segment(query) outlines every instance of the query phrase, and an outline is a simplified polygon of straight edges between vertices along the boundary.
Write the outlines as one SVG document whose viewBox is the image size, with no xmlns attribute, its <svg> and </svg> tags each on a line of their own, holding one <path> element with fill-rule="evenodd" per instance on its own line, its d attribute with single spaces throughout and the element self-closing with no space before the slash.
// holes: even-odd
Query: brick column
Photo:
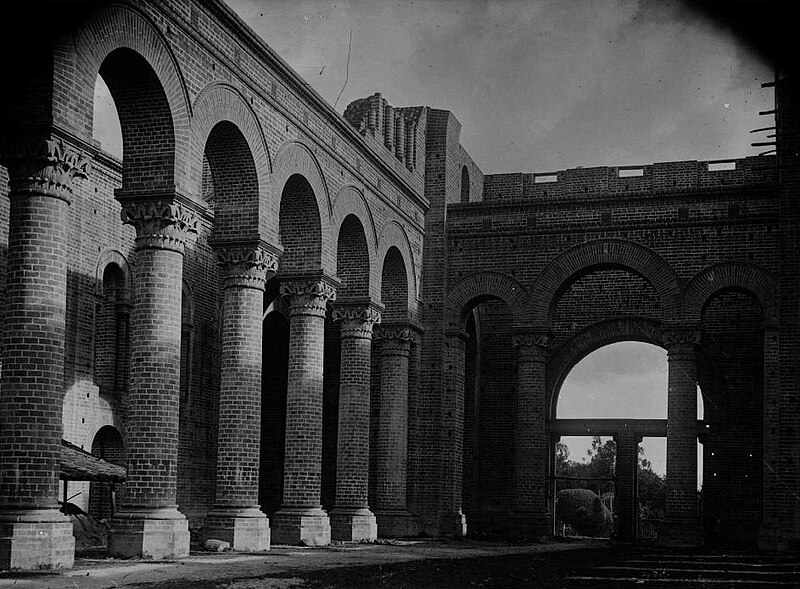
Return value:
<svg viewBox="0 0 800 589">
<path fill-rule="evenodd" d="M 331 533 L 329 518 L 320 505 L 321 488 L 323 369 L 324 337 L 324 321 L 327 303 L 335 298 L 336 283 L 325 276 L 289 278 L 281 284 L 281 295 L 288 299 L 290 322 L 289 356 L 283 499 L 281 508 L 272 519 L 272 538 L 274 543 L 285 544 L 326 545 L 330 543 Z"/>
<path fill-rule="evenodd" d="M 764 354 L 763 422 L 763 517 L 759 535 L 759 548 L 765 550 L 777 550 L 779 545 L 779 528 L 783 513 L 779 505 L 772 501 L 766 499 L 780 496 L 782 481 L 779 473 L 780 451 L 778 444 L 778 431 L 780 399 L 779 328 L 777 321 L 769 320 L 764 325 Z"/>
<path fill-rule="evenodd" d="M 666 500 L 666 524 L 663 530 L 659 530 L 659 543 L 672 546 L 697 546 L 703 543 L 702 529 L 700 525 L 697 495 L 697 384 L 696 347 L 699 342 L 699 331 L 681 330 L 665 332 L 664 342 L 668 352 L 669 371 L 668 376 L 668 398 Z"/>
<path fill-rule="evenodd" d="M 413 519 L 407 509 L 407 448 L 408 426 L 408 374 L 411 331 L 407 326 L 383 325 L 377 335 L 381 342 L 381 369 L 376 448 L 376 492 L 374 508 L 380 537 L 395 537 L 412 535 L 414 531 Z"/>
<path fill-rule="evenodd" d="M 549 519 L 547 501 L 547 479 L 549 436 L 545 428 L 545 372 L 548 353 L 547 346 L 549 339 L 546 334 L 535 332 L 521 332 L 514 336 L 513 343 L 518 355 L 517 389 L 514 434 L 514 502 L 509 531 L 511 535 L 522 537 L 540 537 L 549 534 Z"/>
<path fill-rule="evenodd" d="M 74 177 L 87 177 L 90 162 L 87 156 L 58 139 L 45 139 L 20 148 L 18 153 L 4 159 L 10 175 L 10 212 L 5 314 L 3 328 L 3 367 L 0 394 L 0 569 L 37 570 L 73 567 L 74 541 L 71 522 L 58 509 L 64 370 L 68 210 Z"/>
<path fill-rule="evenodd" d="M 334 319 L 341 321 L 341 356 L 335 508 L 330 511 L 331 534 L 332 540 L 349 541 L 374 541 L 377 536 L 376 518 L 368 506 L 370 395 L 371 349 L 373 324 L 380 322 L 380 307 L 372 304 L 349 304 L 336 306 L 333 313 Z"/>
<path fill-rule="evenodd" d="M 127 483 L 121 504 L 111 523 L 109 552 L 115 556 L 161 559 L 187 556 L 189 549 L 188 520 L 177 510 L 176 495 L 179 421 L 182 278 L 184 245 L 189 234 L 197 232 L 198 217 L 174 194 L 164 194 L 157 198 L 129 197 L 119 191 L 117 197 L 123 204 L 121 216 L 123 223 L 133 225 L 137 232 L 134 263 L 134 305 L 131 320 L 131 375 L 128 400 L 127 439 Z"/>
<path fill-rule="evenodd" d="M 267 275 L 277 271 L 278 251 L 263 243 L 232 243 L 214 242 L 221 271 L 223 294 L 221 361 L 216 496 L 214 509 L 207 515 L 205 537 L 228 541 L 234 550 L 251 552 L 268 550 L 270 546 L 269 521 L 258 505 L 261 425 L 261 385 L 263 296 Z"/>
<path fill-rule="evenodd" d="M 441 432 L 439 498 L 439 527 L 441 536 L 462 537 L 467 534 L 467 522 L 462 510 L 463 494 L 463 451 L 466 342 L 468 338 L 467 332 L 459 328 L 448 328 L 445 332 L 443 359 L 445 368 L 444 393 L 438 423 Z"/>
<path fill-rule="evenodd" d="M 637 537 L 638 521 L 638 448 L 642 438 L 631 430 L 625 429 L 618 432 L 614 437 L 616 445 L 616 460 L 615 471 L 617 480 L 615 498 L 615 508 L 618 514 L 618 521 L 617 536 L 620 540 L 631 541 Z"/>
</svg>

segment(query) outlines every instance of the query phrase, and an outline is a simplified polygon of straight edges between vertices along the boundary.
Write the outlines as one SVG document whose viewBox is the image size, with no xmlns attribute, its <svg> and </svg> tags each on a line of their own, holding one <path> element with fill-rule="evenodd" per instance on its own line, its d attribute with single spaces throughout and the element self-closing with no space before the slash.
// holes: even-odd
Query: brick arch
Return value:
<svg viewBox="0 0 800 589">
<path fill-rule="evenodd" d="M 225 167 L 230 169 L 231 187 L 237 197 L 215 203 L 215 223 L 214 230 L 217 237 L 226 238 L 226 232 L 256 236 L 268 236 L 277 243 L 277 234 L 274 227 L 275 219 L 268 212 L 274 208 L 268 201 L 274 196 L 270 188 L 271 162 L 265 136 L 256 116 L 242 94 L 233 86 L 222 83 L 212 83 L 201 91 L 194 103 L 187 177 L 192 195 L 202 195 L 203 158 L 209 148 L 209 142 L 219 137 L 220 123 L 229 124 L 238 131 L 239 137 L 232 137 L 230 146 L 221 146 L 231 163 Z M 243 186 L 244 178 L 249 180 Z M 215 192 L 221 188 L 215 185 Z M 215 179 L 219 176 L 212 171 Z"/>
<path fill-rule="evenodd" d="M 417 291 L 418 287 L 417 282 L 415 261 L 407 234 L 400 224 L 395 221 L 391 221 L 382 226 L 378 241 L 378 255 L 377 259 L 379 264 L 378 272 L 383 273 L 383 264 L 390 247 L 396 247 L 402 256 L 406 271 L 406 277 L 408 288 L 408 307 L 409 313 L 413 313 L 416 309 Z"/>
<path fill-rule="evenodd" d="M 497 299 L 505 302 L 511 312 L 512 320 L 515 325 L 523 325 L 530 314 L 527 291 L 517 280 L 503 273 L 492 271 L 484 271 L 469 275 L 463 278 L 450 288 L 446 300 L 446 312 L 448 316 L 448 326 L 464 328 L 466 323 L 467 314 L 476 303 L 491 299 Z"/>
<path fill-rule="evenodd" d="M 549 418 L 555 418 L 559 393 L 565 379 L 574 366 L 591 353 L 607 345 L 624 341 L 638 341 L 663 347 L 663 329 L 660 322 L 645 317 L 622 317 L 599 322 L 587 327 L 575 334 L 554 352 L 547 365 L 546 405 Z"/>
<path fill-rule="evenodd" d="M 332 227 L 332 235 L 337 236 L 336 246 L 337 274 L 339 270 L 339 240 L 343 223 L 347 217 L 352 216 L 356 217 L 362 226 L 365 236 L 369 278 L 369 285 L 367 294 L 376 300 L 380 299 L 380 270 L 377 263 L 378 257 L 378 240 L 373 217 L 365 198 L 360 190 L 351 186 L 346 186 L 339 190 L 333 202 Z"/>
<path fill-rule="evenodd" d="M 116 250 L 106 250 L 99 257 L 96 268 L 95 283 L 95 295 L 102 295 L 104 291 L 103 279 L 106 267 L 110 264 L 114 264 L 121 270 L 123 277 L 125 290 L 130 294 L 132 286 L 132 278 L 130 265 L 124 255 Z"/>
<path fill-rule="evenodd" d="M 684 314 L 686 320 L 699 324 L 705 307 L 714 295 L 724 290 L 737 289 L 746 291 L 753 294 L 761 304 L 765 319 L 772 320 L 777 319 L 776 294 L 776 286 L 774 277 L 764 269 L 754 264 L 742 262 L 725 262 L 706 268 L 695 276 L 686 287 L 683 298 Z"/>
<path fill-rule="evenodd" d="M 647 247 L 633 242 L 616 239 L 604 239 L 584 243 L 567 250 L 549 264 L 538 278 L 531 292 L 532 324 L 538 326 L 549 326 L 555 306 L 559 298 L 575 280 L 597 268 L 620 268 L 631 271 L 648 281 L 654 288 L 660 299 L 662 310 L 666 319 L 678 320 L 681 309 L 681 289 L 679 279 L 673 269 L 659 256 Z"/>
<path fill-rule="evenodd" d="M 273 174 L 270 182 L 273 193 L 273 197 L 270 202 L 275 208 L 268 212 L 276 223 L 275 227 L 276 231 L 275 235 L 279 240 L 280 232 L 278 225 L 280 217 L 281 202 L 287 182 L 294 176 L 299 175 L 307 182 L 310 187 L 316 202 L 320 225 L 320 262 L 322 270 L 331 275 L 335 274 L 335 248 L 332 244 L 331 221 L 332 209 L 330 196 L 322 170 L 313 153 L 307 146 L 295 141 L 291 141 L 281 146 L 276 152 L 273 162 Z M 311 236 L 316 240 L 318 236 Z"/>
<path fill-rule="evenodd" d="M 116 102 L 123 130 L 124 155 L 123 188 L 160 189 L 186 191 L 185 172 L 186 167 L 191 109 L 187 91 L 178 63 L 161 31 L 147 16 L 132 6 L 111 3 L 92 13 L 77 32 L 72 46 L 65 45 L 55 52 L 54 77 L 76 81 L 67 88 L 54 88 L 53 122 L 77 130 L 79 135 L 91 138 L 93 119 L 92 105 L 95 79 L 109 56 L 125 55 L 141 60 L 141 69 L 147 72 L 148 81 L 142 80 L 153 103 L 141 106 L 147 113 L 138 115 L 143 119 L 152 119 L 153 132 L 137 133 L 127 129 L 125 110 L 136 110 L 120 103 L 120 90 L 115 94 L 114 81 L 106 79 Z M 143 101 L 143 93 L 138 92 L 126 101 L 132 104 Z M 132 71 L 120 71 L 118 77 L 121 81 L 131 77 Z M 70 109 L 66 105 L 80 105 Z"/>
</svg>

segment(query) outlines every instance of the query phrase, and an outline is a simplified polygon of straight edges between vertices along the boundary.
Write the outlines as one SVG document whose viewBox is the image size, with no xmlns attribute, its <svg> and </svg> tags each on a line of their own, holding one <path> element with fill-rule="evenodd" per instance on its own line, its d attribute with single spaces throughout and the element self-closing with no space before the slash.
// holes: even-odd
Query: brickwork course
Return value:
<svg viewBox="0 0 800 589">
<path fill-rule="evenodd" d="M 23 53 L 2 43 L 9 61 L 0 106 L 0 290 L 2 309 L 2 383 L 0 387 L 0 569 L 70 568 L 75 554 L 70 524 L 57 508 L 65 495 L 96 516 L 112 518 L 108 551 L 118 556 L 169 559 L 188 555 L 190 537 L 226 539 L 238 551 L 265 551 L 271 543 L 312 545 L 409 535 L 457 536 L 489 532 L 534 539 L 552 531 L 551 473 L 559 391 L 572 366 L 607 343 L 631 340 L 662 346 L 669 357 L 668 417 L 661 425 L 607 425 L 623 448 L 621 537 L 635 537 L 635 444 L 654 427 L 667 439 L 667 515 L 658 540 L 667 545 L 721 544 L 791 551 L 800 545 L 800 413 L 795 399 L 800 379 L 800 226 L 797 86 L 790 76 L 776 80 L 776 154 L 716 162 L 691 161 L 494 175 L 483 173 L 460 143 L 461 124 L 454 113 L 429 107 L 392 105 L 378 92 L 335 112 L 220 0 L 128 0 L 118 3 L 56 3 L 43 16 L 34 3 L 19 4 L 6 20 L 23 31 L 36 21 L 36 43 Z M 62 439 L 127 469 L 111 503 L 108 482 L 59 481 Z M 103 152 L 92 135 L 93 91 L 98 74 L 108 85 L 119 113 L 124 159 Z M 696 493 L 696 445 L 701 440 L 704 456 L 702 498 Z M 703 393 L 705 420 L 696 420 L 696 387 Z"/>
</svg>

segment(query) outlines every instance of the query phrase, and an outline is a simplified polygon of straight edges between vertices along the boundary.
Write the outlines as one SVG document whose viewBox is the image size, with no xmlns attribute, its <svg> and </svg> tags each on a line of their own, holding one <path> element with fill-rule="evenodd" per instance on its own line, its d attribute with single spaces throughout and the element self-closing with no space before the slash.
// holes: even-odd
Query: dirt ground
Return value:
<svg viewBox="0 0 800 589">
<path fill-rule="evenodd" d="M 24 574 L 0 573 L 0 588 L 29 589 L 105 589 L 125 587 L 172 589 L 262 589 L 406 588 L 523 587 L 554 587 L 567 570 L 613 559 L 615 550 L 607 541 L 552 542 L 541 544 L 520 544 L 480 541 L 409 540 L 315 548 L 278 546 L 262 554 L 208 553 L 192 553 L 189 558 L 168 562 L 138 561 L 103 558 L 77 558 L 74 569 L 61 574 Z"/>
</svg>

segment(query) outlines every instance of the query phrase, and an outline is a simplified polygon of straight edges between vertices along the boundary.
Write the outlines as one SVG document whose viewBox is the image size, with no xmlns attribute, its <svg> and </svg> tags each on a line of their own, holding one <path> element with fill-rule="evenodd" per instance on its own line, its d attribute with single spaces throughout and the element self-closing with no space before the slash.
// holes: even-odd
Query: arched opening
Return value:
<svg viewBox="0 0 800 589">
<path fill-rule="evenodd" d="M 337 300 L 346 301 L 369 296 L 369 279 L 370 267 L 367 240 L 363 226 L 357 216 L 351 214 L 346 217 L 341 226 L 337 242 L 337 274 L 341 284 L 337 292 Z"/>
<path fill-rule="evenodd" d="M 469 302 L 465 315 L 464 374 L 463 404 L 464 408 L 461 501 L 470 533 L 503 533 L 504 517 L 513 506 L 514 496 L 514 448 L 514 408 L 517 391 L 517 358 L 513 348 L 512 315 L 508 304 L 496 298 L 482 297 Z"/>
<path fill-rule="evenodd" d="M 467 166 L 463 166 L 461 174 L 461 185 L 460 187 L 461 203 L 469 203 L 470 199 L 470 178 Z"/>
<path fill-rule="evenodd" d="M 293 174 L 287 181 L 283 189 L 280 205 L 279 224 L 280 237 L 284 252 L 280 261 L 281 272 L 286 274 L 314 271 L 321 269 L 321 221 L 316 199 L 312 188 L 308 181 L 301 174 Z"/>
<path fill-rule="evenodd" d="M 763 439 L 764 353 L 763 310 L 758 300 L 749 292 L 732 289 L 719 292 L 708 300 L 702 313 L 702 359 L 699 372 L 700 383 L 704 396 L 704 423 L 702 514 L 709 543 L 731 547 L 756 547 L 762 517 L 763 483 Z"/>
<path fill-rule="evenodd" d="M 127 387 L 129 365 L 130 335 L 129 322 L 131 306 L 129 287 L 123 270 L 115 263 L 108 263 L 103 271 L 102 290 L 96 303 L 95 326 L 94 381 L 101 395 L 113 403 L 118 403 L 123 400 Z"/>
<path fill-rule="evenodd" d="M 214 232 L 216 237 L 221 237 L 236 233 L 246 233 L 249 228 L 255 229 L 258 225 L 257 213 L 258 199 L 258 182 L 255 164 L 247 140 L 236 125 L 228 121 L 220 121 L 212 128 L 207 139 L 203 155 L 201 193 L 210 210 L 214 211 Z"/>
<path fill-rule="evenodd" d="M 116 122 L 108 106 L 108 96 L 112 96 L 118 117 L 121 140 L 121 154 L 123 161 L 123 189 L 160 186 L 174 187 L 175 151 L 175 140 L 171 111 L 164 91 L 156 74 L 144 58 L 133 50 L 126 48 L 119 48 L 108 54 L 101 65 L 98 73 L 108 90 L 106 95 L 102 84 L 96 82 L 96 91 L 105 102 L 94 109 L 106 114 L 95 118 L 95 124 L 100 123 L 104 127 L 93 132 L 101 141 L 105 136 L 110 148 L 114 144 L 116 132 Z"/>
<path fill-rule="evenodd" d="M 408 284 L 405 261 L 398 247 L 391 246 L 388 250 L 384 259 L 381 284 L 381 300 L 384 305 L 383 323 L 401 323 L 408 321 Z"/>
<path fill-rule="evenodd" d="M 115 427 L 107 425 L 100 428 L 94 437 L 91 448 L 91 454 L 113 464 L 125 466 L 125 452 L 122 437 Z M 110 482 L 100 481 L 93 481 L 90 483 L 88 512 L 97 521 L 108 520 L 114 515 L 116 496 L 120 486 Z"/>
<path fill-rule="evenodd" d="M 285 435 L 286 431 L 286 402 L 288 378 L 289 348 L 289 325 L 277 298 L 279 279 L 273 278 L 268 282 L 265 297 L 266 308 L 263 324 L 262 363 L 262 398 L 259 502 L 263 511 L 271 518 L 280 507 L 283 495 Z"/>
<path fill-rule="evenodd" d="M 601 347 L 582 358 L 570 371 L 557 394 L 556 419 L 551 424 L 551 431 L 556 434 L 555 455 L 553 465 L 556 533 L 569 531 L 578 535 L 633 537 L 653 536 L 652 521 L 664 518 L 666 506 L 666 435 L 668 364 L 666 351 L 661 347 L 637 341 L 623 341 Z"/>
</svg>

